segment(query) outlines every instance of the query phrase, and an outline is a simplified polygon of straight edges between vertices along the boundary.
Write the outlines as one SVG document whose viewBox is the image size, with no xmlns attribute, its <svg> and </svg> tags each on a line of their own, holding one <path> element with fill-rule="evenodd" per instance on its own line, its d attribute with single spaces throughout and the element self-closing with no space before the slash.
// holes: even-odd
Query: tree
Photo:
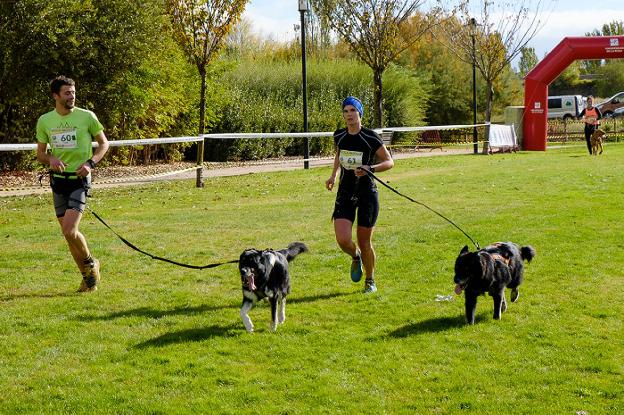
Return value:
<svg viewBox="0 0 624 415">
<path fill-rule="evenodd" d="M 383 116 L 383 93 L 382 76 L 389 64 L 398 58 L 400 54 L 427 32 L 435 21 L 433 11 L 430 19 L 423 20 L 423 26 L 412 28 L 415 30 L 402 30 L 408 20 L 424 2 L 424 0 L 311 0 L 312 6 L 321 19 L 326 19 L 330 26 L 339 36 L 342 41 L 349 45 L 352 52 L 373 71 L 374 95 L 374 125 L 382 128 Z"/>
<path fill-rule="evenodd" d="M 521 77 L 523 78 L 536 66 L 538 62 L 538 58 L 535 51 L 534 47 L 521 47 L 521 54 L 519 64 L 519 72 Z"/>
<path fill-rule="evenodd" d="M 427 33 L 411 46 L 402 58 L 401 63 L 427 75 L 430 87 L 430 98 L 428 102 L 421 101 L 419 105 L 425 107 L 427 120 L 430 125 L 459 124 L 471 120 L 471 69 L 469 65 L 459 59 L 434 37 L 433 33 Z M 418 26 L 419 20 L 414 18 L 409 22 Z"/>
<path fill-rule="evenodd" d="M 492 113 L 494 94 L 494 83 L 521 51 L 543 26 L 546 23 L 539 18 L 546 2 L 552 2 L 552 0 L 521 0 L 514 2 L 506 0 L 494 2 L 490 0 L 476 0 L 479 6 L 473 8 L 469 1 L 463 2 L 458 6 L 459 12 L 459 20 L 450 18 L 445 26 L 450 41 L 447 45 L 459 58 L 468 63 L 473 64 L 473 51 L 472 40 L 474 36 L 476 47 L 474 64 L 486 82 L 486 98 L 485 121 L 490 123 Z M 472 29 L 472 36 L 470 24 L 472 18 L 476 18 L 476 24 Z M 483 151 L 487 153 L 489 146 L 485 141 Z"/>
<path fill-rule="evenodd" d="M 173 25 L 175 39 L 185 52 L 189 61 L 195 65 L 201 77 L 199 116 L 199 134 L 205 134 L 206 88 L 206 79 L 208 71 L 208 66 L 224 45 L 227 36 L 234 24 L 240 19 L 248 0 L 167 0 L 167 10 Z M 198 152 L 198 164 L 203 163 L 204 151 L 204 144 L 202 140 Z M 202 168 L 197 169 L 197 187 L 203 187 Z"/>
<path fill-rule="evenodd" d="M 577 94 L 588 95 L 593 93 L 593 80 L 581 79 L 581 61 L 574 61 L 554 80 L 550 84 L 548 88 L 550 95 L 568 95 L 570 94 L 575 95 Z"/>
<path fill-rule="evenodd" d="M 624 61 L 619 60 L 604 66 L 598 70 L 598 74 L 601 75 L 596 82 L 596 88 L 598 96 L 609 97 L 621 91 L 624 91 Z"/>
<path fill-rule="evenodd" d="M 96 112 L 110 139 L 144 136 L 151 137 L 176 129 L 183 129 L 192 104 L 187 88 L 180 88 L 179 84 L 186 84 L 193 75 L 168 30 L 169 21 L 163 13 L 163 0 L 143 0 L 137 3 L 124 0 L 84 0 L 80 1 L 54 0 L 21 0 L 9 2 L 0 1 L 0 142 L 32 142 L 34 126 L 39 115 L 50 110 L 47 82 L 61 73 L 76 79 L 78 90 L 78 105 Z M 14 167 L 28 167 L 28 153 L 13 154 L 3 153 L 0 157 Z M 114 152 L 105 160 L 112 160 Z"/>
<path fill-rule="evenodd" d="M 607 23 L 602 26 L 601 30 L 595 29 L 591 32 L 586 34 L 586 36 L 615 36 L 624 35 L 624 21 L 620 21 L 614 20 L 614 21 Z"/>
</svg>

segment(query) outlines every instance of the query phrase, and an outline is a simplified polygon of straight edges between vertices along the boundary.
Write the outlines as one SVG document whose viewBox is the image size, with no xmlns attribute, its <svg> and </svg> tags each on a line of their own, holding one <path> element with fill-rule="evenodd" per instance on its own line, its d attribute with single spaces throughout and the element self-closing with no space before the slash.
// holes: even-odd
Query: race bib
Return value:
<svg viewBox="0 0 624 415">
<path fill-rule="evenodd" d="M 60 128 L 56 129 L 52 129 L 51 134 L 51 140 L 50 144 L 52 148 L 77 148 L 77 133 L 76 129 Z"/>
<path fill-rule="evenodd" d="M 363 153 L 361 152 L 345 150 L 340 150 L 339 160 L 342 167 L 348 170 L 354 170 L 359 167 L 363 165 L 362 158 L 363 160 Z"/>
</svg>

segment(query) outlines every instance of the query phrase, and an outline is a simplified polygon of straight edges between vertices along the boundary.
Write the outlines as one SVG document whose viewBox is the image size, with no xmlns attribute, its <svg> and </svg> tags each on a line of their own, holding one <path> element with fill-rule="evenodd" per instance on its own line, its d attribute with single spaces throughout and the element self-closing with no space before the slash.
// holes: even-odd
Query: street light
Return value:
<svg viewBox="0 0 624 415">
<path fill-rule="evenodd" d="M 470 33 L 472 44 L 472 78 L 473 100 L 473 140 L 474 154 L 478 154 L 478 147 L 477 126 L 476 128 L 477 120 L 477 112 L 476 89 L 476 41 L 475 39 L 477 27 L 477 23 L 475 18 L 470 18 L 469 23 Z"/>
<path fill-rule="evenodd" d="M 304 132 L 308 132 L 307 96 L 307 84 L 306 61 L 306 39 L 305 12 L 308 11 L 308 4 L 307 0 L 298 0 L 298 10 L 300 11 L 301 21 L 301 39 L 302 61 L 302 78 L 303 100 L 303 118 Z M 309 137 L 304 137 L 304 169 L 309 169 Z"/>
</svg>

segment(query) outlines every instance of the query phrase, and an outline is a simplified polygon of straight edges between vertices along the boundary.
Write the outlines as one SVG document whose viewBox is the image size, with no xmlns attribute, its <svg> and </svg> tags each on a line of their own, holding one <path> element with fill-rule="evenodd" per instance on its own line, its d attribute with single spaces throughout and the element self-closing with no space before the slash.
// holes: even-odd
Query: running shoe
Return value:
<svg viewBox="0 0 624 415">
<path fill-rule="evenodd" d="M 366 280 L 365 283 L 364 294 L 373 293 L 377 292 L 377 288 L 374 280 Z"/>
<path fill-rule="evenodd" d="M 100 268 L 100 264 L 98 260 L 94 258 L 93 262 L 86 266 L 85 272 L 83 274 L 83 279 L 79 288 L 77 292 L 92 292 L 97 290 L 97 285 L 101 279 L 99 270 Z"/>
<path fill-rule="evenodd" d="M 360 281 L 363 274 L 362 265 L 361 254 L 359 250 L 356 252 L 356 256 L 352 261 L 350 273 L 352 281 L 356 283 Z"/>
</svg>

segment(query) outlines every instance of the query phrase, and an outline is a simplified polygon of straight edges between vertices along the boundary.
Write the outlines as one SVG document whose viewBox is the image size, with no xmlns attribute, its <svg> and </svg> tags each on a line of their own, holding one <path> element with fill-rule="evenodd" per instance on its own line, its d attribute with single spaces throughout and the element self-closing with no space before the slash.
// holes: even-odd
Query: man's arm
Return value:
<svg viewBox="0 0 624 415">
<path fill-rule="evenodd" d="M 109 144 L 107 139 L 103 131 L 94 137 L 98 144 L 98 146 L 92 156 L 91 160 L 93 161 L 94 165 L 101 161 L 108 150 Z M 89 175 L 93 168 L 90 163 L 86 161 L 80 167 L 76 172 L 78 176 L 85 177 Z"/>
<path fill-rule="evenodd" d="M 43 164 L 49 166 L 51 170 L 59 172 L 63 172 L 65 168 L 65 164 L 59 159 L 53 156 L 47 152 L 47 143 L 39 142 L 37 144 L 37 160 Z"/>
<path fill-rule="evenodd" d="M 94 137 L 97 142 L 98 142 L 98 146 L 93 154 L 92 159 L 96 164 L 103 159 L 109 148 L 109 144 L 104 132 L 101 132 Z"/>
</svg>

